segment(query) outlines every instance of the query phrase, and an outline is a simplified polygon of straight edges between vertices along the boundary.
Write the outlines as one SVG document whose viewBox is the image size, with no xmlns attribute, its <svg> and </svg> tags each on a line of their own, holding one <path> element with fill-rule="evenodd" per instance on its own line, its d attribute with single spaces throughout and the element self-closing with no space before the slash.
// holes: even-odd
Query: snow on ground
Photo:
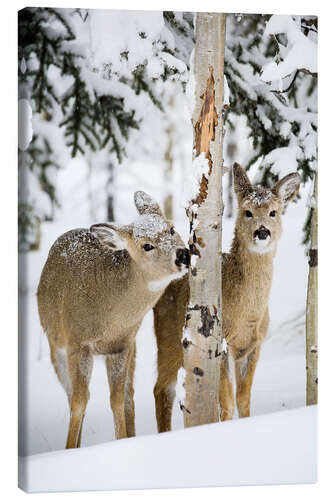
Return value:
<svg viewBox="0 0 333 500">
<path fill-rule="evenodd" d="M 29 461 L 30 489 L 77 489 L 76 474 L 71 482 L 64 472 L 78 458 L 77 470 L 83 470 L 83 462 L 98 459 L 102 463 L 106 455 L 112 473 L 108 479 L 102 479 L 96 472 L 94 484 L 89 487 L 111 488 L 111 483 L 105 483 L 113 477 L 112 488 L 126 487 L 162 486 L 164 482 L 154 482 L 154 472 L 150 471 L 151 481 L 147 483 L 147 470 L 143 473 L 144 463 L 139 461 L 135 482 L 126 484 L 115 480 L 126 458 L 135 466 L 134 457 L 144 451 L 144 460 L 149 460 L 149 449 L 166 447 L 171 455 L 169 475 L 174 478 L 174 486 L 201 485 L 197 480 L 187 479 L 176 469 L 174 455 L 181 457 L 179 440 L 184 440 L 184 445 L 190 446 L 193 431 L 178 432 L 168 437 L 154 436 L 138 439 L 136 447 L 131 440 L 91 448 L 87 451 L 46 454 L 64 448 L 69 418 L 67 398 L 57 379 L 50 361 L 47 340 L 40 327 L 35 295 L 41 271 L 51 244 L 63 232 L 74 227 L 87 227 L 92 222 L 85 193 L 87 172 L 81 164 L 59 172 L 59 182 L 63 191 L 63 208 L 56 222 L 43 225 L 42 245 L 39 252 L 31 252 L 26 258 L 26 282 L 20 284 L 20 302 L 25 304 L 24 323 L 21 341 L 23 348 L 21 361 L 25 365 L 23 393 L 21 402 L 19 455 L 43 454 Z M 303 193 L 301 202 L 290 205 L 284 217 L 284 230 L 276 257 L 274 279 L 270 303 L 271 320 L 268 338 L 263 347 L 253 386 L 252 415 L 261 415 L 305 406 L 305 359 L 304 316 L 307 280 L 307 262 L 301 241 L 307 195 Z M 312 446 L 307 442 L 307 434 L 314 440 L 314 415 L 309 409 L 269 416 L 265 420 L 251 419 L 246 423 L 238 423 L 240 432 L 247 436 L 247 442 L 238 433 L 231 441 L 236 448 L 231 463 L 235 463 L 240 456 L 244 466 L 236 484 L 314 481 L 313 459 L 316 453 L 313 446 L 311 459 L 301 446 L 299 455 L 305 459 L 294 469 L 281 455 L 282 437 L 292 435 L 292 428 L 303 433 L 302 446 Z M 153 319 L 151 311 L 144 319 L 137 338 L 137 366 L 135 379 L 136 427 L 138 437 L 157 434 L 154 407 L 153 389 L 156 378 L 156 346 L 153 331 Z M 106 372 L 103 357 L 96 357 L 90 387 L 91 397 L 88 405 L 83 429 L 82 446 L 86 447 L 112 441 L 114 437 L 113 419 L 110 407 Z M 144 172 L 130 184 L 125 167 L 116 175 L 116 216 L 119 222 L 130 222 L 135 216 L 133 191 L 143 189 L 162 201 L 161 178 L 152 168 L 148 186 L 144 181 Z M 267 449 L 251 458 L 251 466 L 246 473 L 245 458 L 250 452 L 248 446 L 258 449 L 265 444 L 267 433 L 281 452 L 276 454 L 275 470 L 260 475 L 253 465 L 266 460 Z M 232 237 L 234 220 L 224 218 L 223 250 L 228 250 Z M 176 227 L 186 240 L 187 230 L 184 209 L 179 208 L 176 214 Z M 183 429 L 182 413 L 176 403 L 173 415 L 173 429 Z M 236 429 L 236 423 L 224 424 L 217 428 L 224 448 L 228 429 Z M 234 470 L 223 462 L 228 471 L 221 481 L 225 484 L 235 484 L 236 465 Z M 59 460 L 56 485 L 47 473 L 48 464 Z M 215 426 L 201 431 L 195 439 L 215 439 Z M 259 444 L 250 444 L 256 432 L 262 432 Z M 281 427 L 282 431 L 275 436 L 274 426 Z M 181 192 L 180 188 L 176 205 L 180 205 Z M 209 485 L 219 484 L 210 477 Z M 42 482 L 36 482 L 38 473 Z M 114 449 L 121 454 L 119 460 Z M 295 427 L 288 427 L 290 420 Z M 98 211 L 99 220 L 103 220 Z"/>
<path fill-rule="evenodd" d="M 126 439 L 75 450 L 69 450 L 42 454 L 20 459 L 19 466 L 21 480 L 20 486 L 30 492 L 129 489 L 194 487 L 240 485 L 311 483 L 316 481 L 316 447 L 317 407 L 310 407 L 235 421 L 213 424 L 157 435 Z"/>
</svg>

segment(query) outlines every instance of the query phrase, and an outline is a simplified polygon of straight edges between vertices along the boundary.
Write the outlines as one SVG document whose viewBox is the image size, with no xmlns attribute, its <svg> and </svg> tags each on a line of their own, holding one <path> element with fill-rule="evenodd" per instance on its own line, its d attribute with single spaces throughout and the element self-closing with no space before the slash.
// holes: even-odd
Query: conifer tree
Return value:
<svg viewBox="0 0 333 500">
<path fill-rule="evenodd" d="M 227 47 L 225 54 L 225 72 L 230 91 L 230 104 L 227 114 L 227 126 L 234 130 L 237 125 L 237 116 L 245 116 L 252 144 L 244 167 L 250 169 L 256 162 L 259 167 L 255 182 L 271 187 L 283 174 L 297 169 L 301 175 L 303 184 L 313 181 L 316 168 L 317 148 L 317 73 L 305 68 L 295 66 L 291 72 L 282 78 L 270 82 L 268 74 L 274 74 L 270 69 L 275 68 L 275 75 L 279 75 L 278 71 L 283 63 L 290 60 L 292 43 L 287 38 L 293 36 L 314 51 L 317 37 L 317 18 L 313 16 L 292 16 L 240 15 L 228 15 Z M 309 242 L 311 222 L 310 209 L 304 227 L 304 244 Z M 279 22 L 280 33 L 267 33 L 268 23 Z"/>
<path fill-rule="evenodd" d="M 104 149 L 109 155 L 105 168 L 119 164 L 128 153 L 132 138 L 143 129 L 145 120 L 143 109 L 148 103 L 155 108 L 159 121 L 165 121 L 165 136 L 173 131 L 172 141 L 177 134 L 177 123 L 165 113 L 172 99 L 185 89 L 189 74 L 190 57 L 194 44 L 194 13 L 166 12 L 156 14 L 158 22 L 163 20 L 159 33 L 143 24 L 120 53 L 103 53 L 97 64 L 91 56 L 91 26 L 99 12 L 82 9 L 27 8 L 19 12 L 19 97 L 27 98 L 33 107 L 34 125 L 34 136 L 25 156 L 25 166 L 49 201 L 39 206 L 30 195 L 20 200 L 20 241 L 24 241 L 38 221 L 52 218 L 58 199 L 53 173 L 67 161 L 67 157 L 99 152 Z M 265 26 L 275 17 L 294 24 L 292 33 L 315 45 L 317 35 L 317 19 L 312 16 L 285 16 L 239 15 L 229 14 L 227 18 L 227 30 L 225 56 L 225 74 L 230 94 L 230 102 L 225 117 L 227 129 L 237 131 L 238 116 L 246 117 L 251 144 L 244 166 L 249 170 L 254 163 L 259 169 L 255 182 L 270 185 L 287 170 L 298 169 L 304 184 L 313 179 L 317 153 L 316 147 L 317 129 L 316 118 L 317 80 L 316 71 L 297 67 L 279 80 L 269 81 L 267 75 L 273 67 L 277 73 L 290 56 L 291 46 L 286 32 L 268 33 Z M 308 243 L 311 224 L 310 210 L 304 226 L 304 242 Z M 137 134 L 135 155 L 140 156 L 142 144 Z M 103 15 L 112 21 L 113 11 L 104 11 Z M 108 182 L 108 189 L 112 191 L 112 182 Z M 140 58 L 140 52 L 145 53 L 149 55 Z M 225 141 L 226 151 L 228 147 L 228 135 Z M 169 149 L 165 146 L 162 156 Z M 166 156 L 172 159 L 172 151 Z"/>
<path fill-rule="evenodd" d="M 140 58 L 140 48 L 137 55 L 133 53 L 133 47 L 116 54 L 110 49 L 104 60 L 97 64 L 89 55 L 92 51 L 88 42 L 91 19 L 99 15 L 98 11 L 78 9 L 27 8 L 19 12 L 19 96 L 28 99 L 32 106 L 34 121 L 40 124 L 25 155 L 24 167 L 20 161 L 21 168 L 29 169 L 29 178 L 38 179 L 40 190 L 47 194 L 51 206 L 48 210 L 40 209 L 29 194 L 21 195 L 19 224 L 21 251 L 31 248 L 28 235 L 39 220 L 49 220 L 57 203 L 57 191 L 52 176 L 48 175 L 49 167 L 60 167 L 59 156 L 67 154 L 73 157 L 105 149 L 109 155 L 108 167 L 112 161 L 121 163 L 126 153 L 127 144 L 132 130 L 141 128 L 143 117 L 141 95 L 145 94 L 157 110 L 164 111 L 160 82 L 178 81 L 180 75 L 185 82 L 186 65 L 180 60 L 189 57 L 184 48 L 176 48 L 170 36 L 163 29 L 157 34 L 141 31 L 131 33 L 134 43 L 142 43 L 152 59 Z M 171 25 L 180 32 L 180 37 L 185 26 L 191 24 L 190 16 L 165 15 L 165 23 Z M 52 125 L 58 129 L 56 142 L 50 129 Z M 113 15 L 112 11 L 106 11 L 108 16 Z"/>
<path fill-rule="evenodd" d="M 255 163 L 260 167 L 255 182 L 268 186 L 273 185 L 283 173 L 283 168 L 289 171 L 298 169 L 304 184 L 313 180 L 316 168 L 317 146 L 317 73 L 304 67 L 296 67 L 279 81 L 269 81 L 266 76 L 268 67 L 275 63 L 278 69 L 280 64 L 289 59 L 294 40 L 288 41 L 288 36 L 297 38 L 297 42 L 303 44 L 314 52 L 316 47 L 317 35 L 317 18 L 313 16 L 280 16 L 245 14 L 228 14 L 227 19 L 227 29 L 225 55 L 225 74 L 229 91 L 229 102 L 226 113 L 226 126 L 232 133 L 237 127 L 237 118 L 241 116 L 246 118 L 251 146 L 244 167 L 249 170 Z M 190 50 L 194 47 L 191 24 L 183 32 Z M 280 33 L 275 34 L 266 29 L 268 23 L 279 22 Z M 306 219 L 304 243 L 308 241 L 310 226 L 310 217 Z M 229 148 L 228 135 L 225 139 L 225 150 Z M 235 135 L 230 133 L 230 140 L 235 142 Z"/>
</svg>

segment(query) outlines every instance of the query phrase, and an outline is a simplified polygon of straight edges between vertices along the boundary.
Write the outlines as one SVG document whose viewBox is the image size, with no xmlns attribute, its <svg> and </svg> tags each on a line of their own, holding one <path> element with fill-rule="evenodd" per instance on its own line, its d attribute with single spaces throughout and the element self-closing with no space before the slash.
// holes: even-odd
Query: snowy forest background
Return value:
<svg viewBox="0 0 333 500">
<path fill-rule="evenodd" d="M 21 370 L 20 455 L 29 455 L 63 448 L 67 429 L 68 409 L 66 397 L 54 373 L 49 357 L 47 340 L 40 327 L 35 296 L 41 271 L 51 245 L 60 234 L 74 227 L 89 227 L 93 222 L 115 220 L 126 223 L 134 219 L 133 191 L 142 189 L 157 198 L 185 240 L 189 238 L 183 199 L 184 184 L 192 161 L 192 135 L 191 112 L 192 91 L 191 62 L 194 45 L 194 14 L 178 12 L 141 12 L 101 10 L 28 8 L 19 12 L 19 110 L 25 113 L 27 100 L 32 108 L 32 142 L 23 144 L 19 154 L 19 239 L 20 361 Z M 317 74 L 316 61 L 317 19 L 312 16 L 282 16 L 229 14 L 227 18 L 225 61 L 225 122 L 224 155 L 226 167 L 236 161 L 248 169 L 250 178 L 268 186 L 287 173 L 298 170 L 303 179 L 299 199 L 286 210 L 284 230 L 276 257 L 274 279 L 270 302 L 271 324 L 254 380 L 252 404 L 252 415 L 305 406 L 305 309 L 308 268 L 307 257 L 310 223 L 313 206 L 312 193 L 317 154 Z M 153 392 L 156 375 L 156 351 L 150 312 L 139 331 L 135 389 L 137 436 L 156 433 Z M 103 359 L 96 359 L 91 382 L 91 398 L 88 405 L 82 440 L 84 446 L 113 440 L 113 426 Z M 229 251 L 234 226 L 235 206 L 229 173 L 224 177 L 223 251 Z M 183 428 L 182 415 L 176 403 L 172 428 Z M 28 133 L 30 118 L 22 115 Z"/>
</svg>

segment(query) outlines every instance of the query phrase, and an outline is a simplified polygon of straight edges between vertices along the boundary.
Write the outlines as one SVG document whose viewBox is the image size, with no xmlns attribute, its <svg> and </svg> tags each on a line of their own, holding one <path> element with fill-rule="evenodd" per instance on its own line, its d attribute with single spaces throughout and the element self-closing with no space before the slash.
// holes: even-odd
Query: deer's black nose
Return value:
<svg viewBox="0 0 333 500">
<path fill-rule="evenodd" d="M 263 240 L 267 239 L 267 237 L 271 234 L 269 230 L 263 226 L 259 226 L 261 227 L 255 231 L 254 234 L 254 238 L 258 237 L 258 239 Z"/>
<path fill-rule="evenodd" d="M 176 262 L 175 260 L 176 265 L 180 266 L 181 264 L 185 264 L 187 268 L 188 266 L 189 268 L 190 260 L 190 256 L 189 251 L 186 247 L 185 249 L 177 249 L 176 254 Z"/>
</svg>

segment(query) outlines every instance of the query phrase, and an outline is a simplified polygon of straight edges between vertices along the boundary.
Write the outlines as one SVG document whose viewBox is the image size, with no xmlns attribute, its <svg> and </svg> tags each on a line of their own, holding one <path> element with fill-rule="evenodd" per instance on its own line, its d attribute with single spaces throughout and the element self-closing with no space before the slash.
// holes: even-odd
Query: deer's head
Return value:
<svg viewBox="0 0 333 500">
<path fill-rule="evenodd" d="M 275 251 L 277 243 L 281 235 L 282 229 L 282 222 L 281 218 L 283 210 L 290 200 L 297 194 L 300 184 L 301 179 L 299 173 L 290 173 L 277 182 L 274 187 L 270 189 L 252 185 L 244 169 L 235 162 L 233 169 L 234 179 L 234 188 L 238 201 L 238 213 L 236 225 L 236 233 L 238 238 L 242 245 L 252 252 L 263 254 Z"/>
<path fill-rule="evenodd" d="M 179 235 L 170 221 L 166 220 L 157 202 L 142 190 L 134 193 L 134 202 L 139 215 L 137 219 L 130 225 L 109 224 L 105 223 L 92 225 L 90 230 L 99 240 L 102 244 L 107 246 L 113 251 L 126 250 L 150 283 L 156 283 L 156 290 L 158 290 L 158 284 L 167 283 L 169 278 L 187 271 L 189 264 L 189 253 Z"/>
</svg>

